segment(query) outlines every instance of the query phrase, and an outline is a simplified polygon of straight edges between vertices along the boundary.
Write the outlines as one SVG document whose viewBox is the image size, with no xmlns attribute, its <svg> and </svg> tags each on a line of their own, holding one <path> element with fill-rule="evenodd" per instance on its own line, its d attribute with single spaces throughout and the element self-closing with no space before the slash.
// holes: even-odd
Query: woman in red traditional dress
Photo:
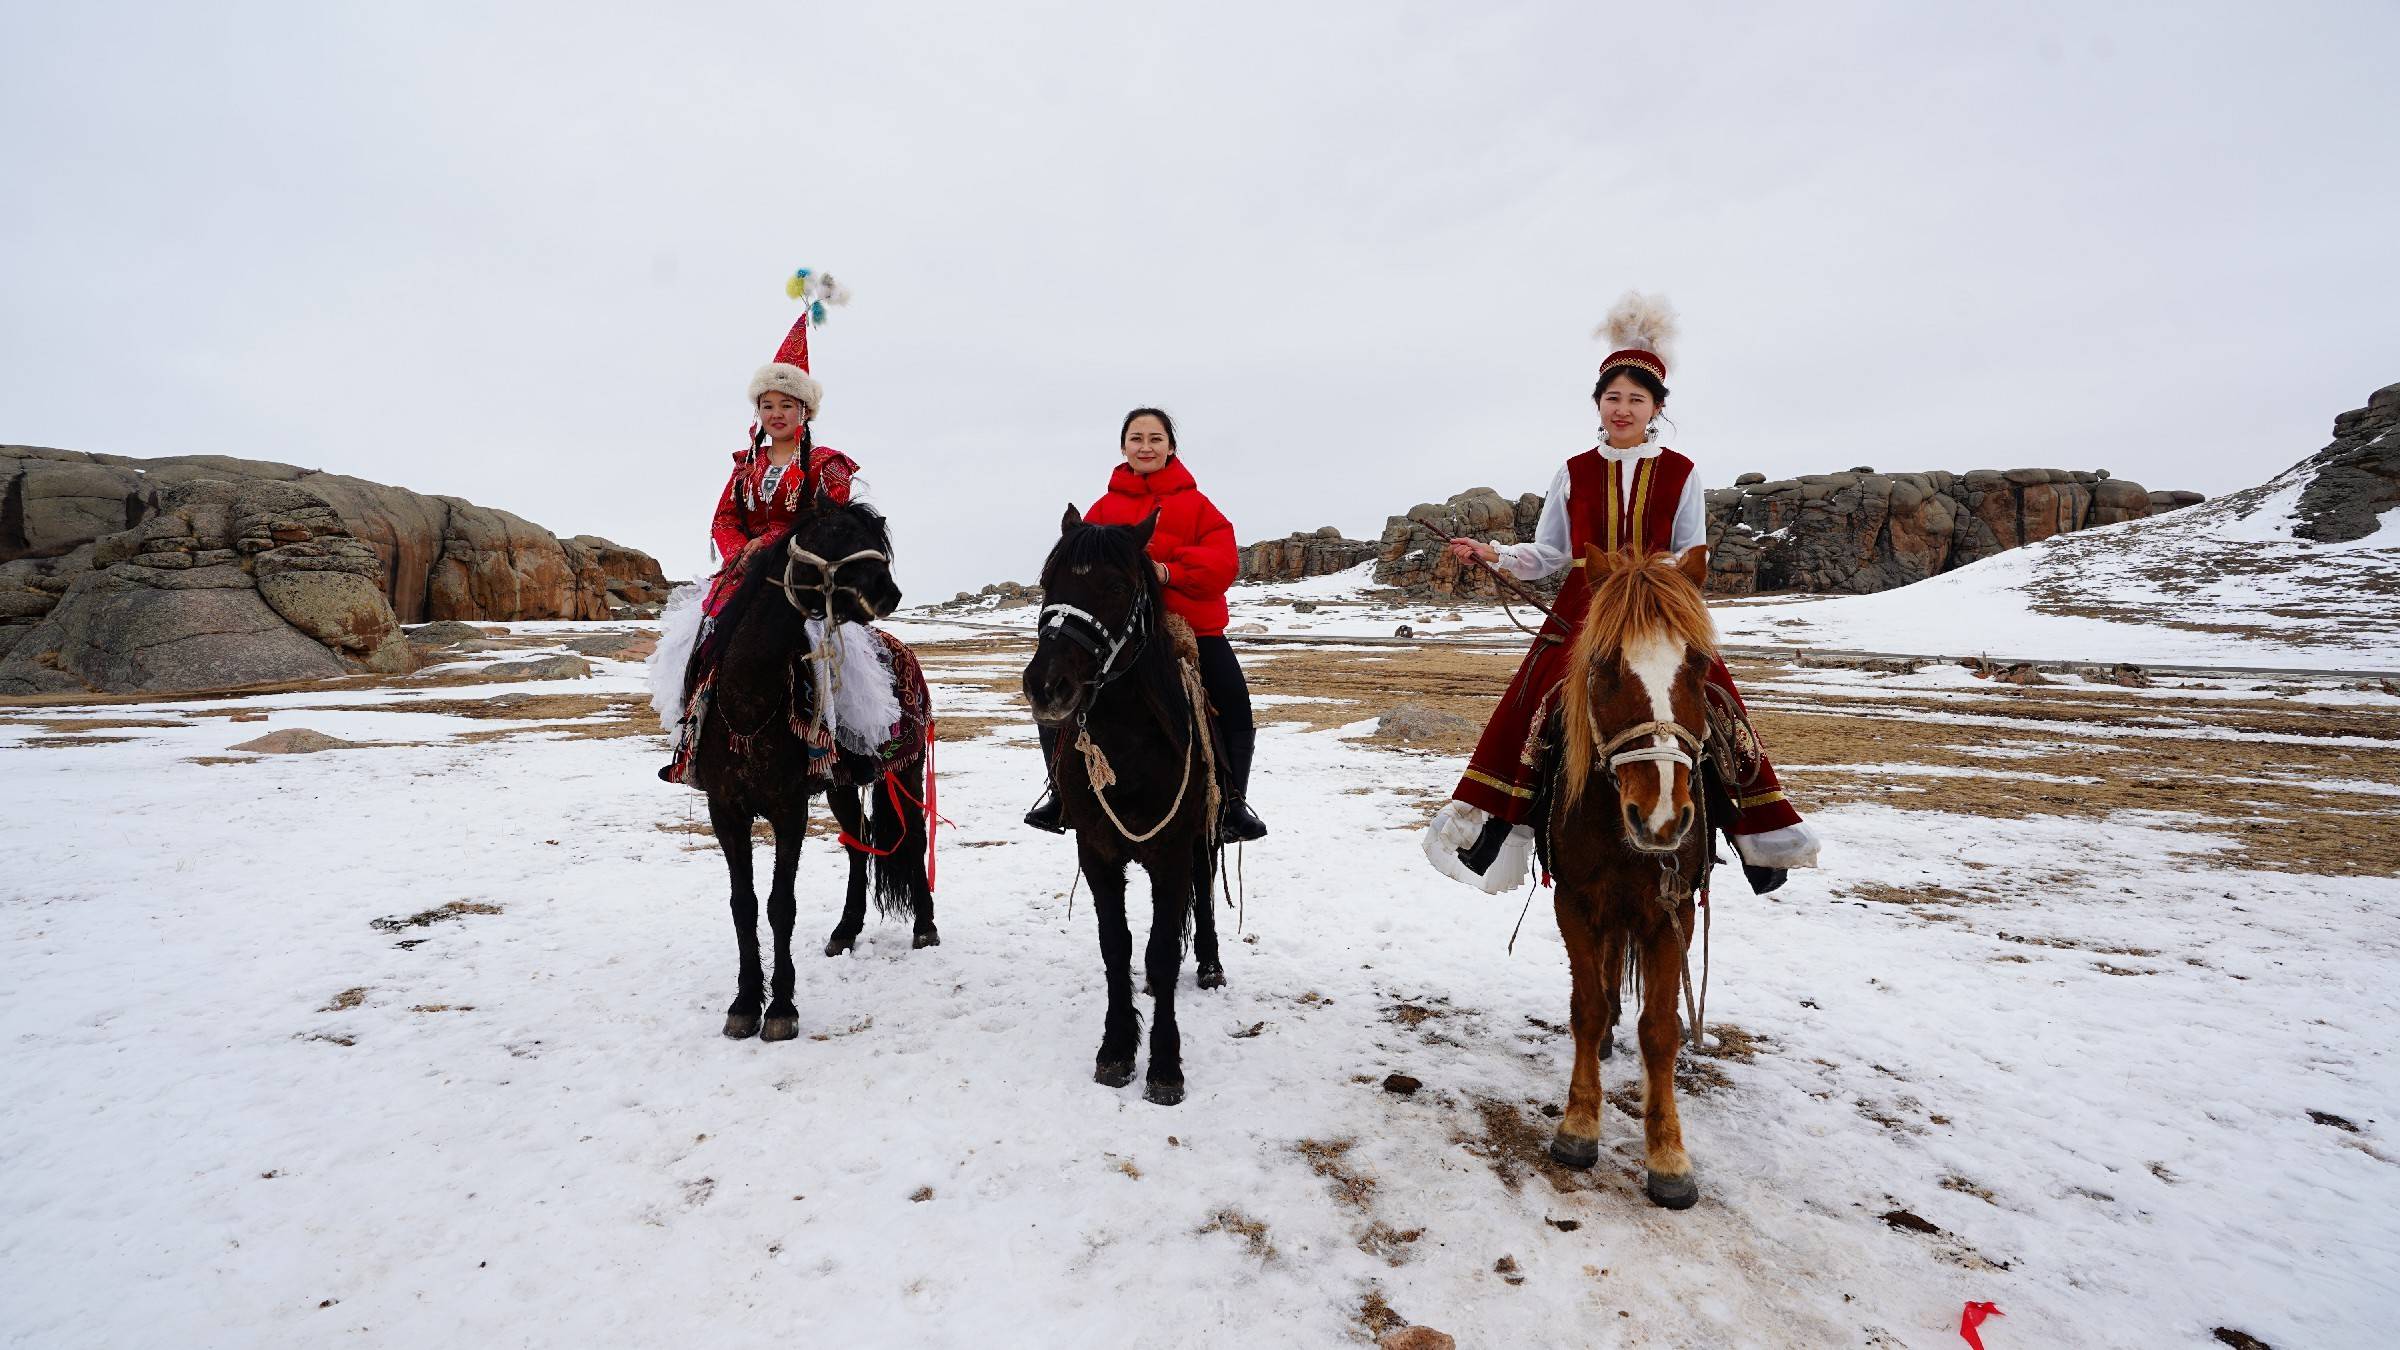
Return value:
<svg viewBox="0 0 2400 1350">
<path fill-rule="evenodd" d="M 807 303 L 771 362 L 757 369 L 749 383 L 749 398 L 755 417 L 747 448 L 733 453 L 733 466 L 710 523 L 711 544 L 720 566 L 709 582 L 677 588 L 662 615 L 662 637 L 649 663 L 654 706 L 668 731 L 675 754 L 658 775 L 667 782 L 680 782 L 691 725 L 703 711 L 697 696 L 705 689 L 714 653 L 710 643 L 751 558 L 781 539 L 796 517 L 818 501 L 848 504 L 859 465 L 840 451 L 814 444 L 811 426 L 822 405 L 823 387 L 809 371 L 808 330 L 812 317 L 821 324 L 826 304 L 846 304 L 848 294 L 827 274 L 801 271 L 789 292 Z"/>
<path fill-rule="evenodd" d="M 1601 418 L 1602 444 L 1567 461 L 1552 481 L 1532 542 L 1499 545 L 1465 538 L 1451 540 L 1454 553 L 1495 565 L 1521 580 L 1536 580 L 1580 564 L 1586 546 L 1644 554 L 1707 547 L 1704 494 L 1693 461 L 1655 441 L 1656 421 L 1667 399 L 1665 350 L 1674 320 L 1662 300 L 1628 294 L 1609 315 L 1607 333 L 1615 350 L 1603 361 L 1592 393 Z M 1589 596 L 1581 570 L 1569 576 L 1554 610 L 1503 696 L 1449 802 L 1427 827 L 1427 857 L 1446 875 L 1496 894 L 1522 883 L 1533 848 L 1529 816 L 1538 776 L 1527 747 L 1543 702 L 1560 679 Z M 1754 732 L 1736 749 L 1744 782 L 1726 785 L 1738 812 L 1728 830 L 1755 889 L 1763 893 L 1781 885 L 1788 868 L 1815 866 L 1820 843 L 1787 799 Z M 1746 728 L 1747 718 L 1727 668 L 1717 659 L 1708 676 L 1716 701 Z"/>
<path fill-rule="evenodd" d="M 1127 413 L 1120 428 L 1121 463 L 1114 468 L 1107 493 L 1081 517 L 1088 525 L 1138 525 L 1155 510 L 1159 517 L 1147 549 L 1162 584 L 1166 608 L 1192 625 L 1200 658 L 1200 674 L 1225 751 L 1220 837 L 1227 842 L 1248 842 L 1269 832 L 1247 803 L 1247 788 L 1256 737 L 1247 683 L 1225 633 L 1229 617 L 1226 595 L 1239 570 L 1238 549 L 1232 524 L 1201 491 L 1179 455 L 1172 418 L 1160 409 L 1143 407 Z M 1066 824 L 1053 789 L 1025 815 L 1027 825 L 1062 834 Z M 1056 764 L 1056 732 L 1042 730 L 1045 764 Z"/>
</svg>

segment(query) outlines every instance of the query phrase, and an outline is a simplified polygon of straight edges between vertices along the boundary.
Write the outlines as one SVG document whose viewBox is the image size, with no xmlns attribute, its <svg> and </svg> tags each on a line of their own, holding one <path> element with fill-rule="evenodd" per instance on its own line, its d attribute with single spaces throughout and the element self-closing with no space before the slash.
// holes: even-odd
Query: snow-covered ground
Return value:
<svg viewBox="0 0 2400 1350">
<path fill-rule="evenodd" d="M 1458 766 L 1340 730 L 1267 727 L 1254 798 L 1276 833 L 1246 853 L 1246 928 L 1226 916 L 1228 990 L 1179 993 L 1190 1099 L 1169 1109 L 1089 1081 L 1104 999 L 1088 901 L 1068 902 L 1072 847 L 1016 823 L 1039 779 L 1027 726 L 942 745 L 941 947 L 912 952 L 905 926 L 873 923 L 850 958 L 813 954 L 838 907 L 841 864 L 821 840 L 803 860 L 797 1042 L 727 1042 L 717 1032 L 735 978 L 721 867 L 696 796 L 655 781 L 656 739 L 516 729 L 604 724 L 538 704 L 515 720 L 409 707 L 505 693 L 640 696 L 638 666 L 602 660 L 597 679 L 413 692 L 403 688 L 0 713 L 0 1074 L 0 1339 L 14 1345 L 1334 1345 L 1363 1343 L 1378 1306 L 1478 1345 L 1953 1346 L 1964 1301 L 1996 1300 L 1987 1347 L 2202 1346 L 2224 1325 L 2278 1347 L 2381 1347 L 2400 1264 L 2398 880 L 2247 870 L 2222 858 L 2229 841 L 2165 813 L 1991 819 L 1865 803 L 1818 812 L 1829 863 L 1766 900 L 1719 887 L 1709 1011 L 1720 1036 L 1682 1103 L 1704 1199 L 1677 1215 L 1641 1199 L 1638 1122 L 1615 1111 L 1598 1171 L 1561 1173 L 1540 1154 L 1567 1082 L 1566 959 L 1540 900 L 1508 952 L 1516 910 L 1432 874 L 1413 827 Z M 1891 685 L 1848 672 L 1795 672 L 1760 686 L 1761 701 L 1969 697 L 1965 673 L 1931 669 Z M 979 644 L 927 657 L 952 713 L 1004 713 L 1017 654 Z M 229 746 L 298 725 L 378 746 L 301 756 L 239 756 Z M 1634 1080 L 1631 1047 L 1604 1067 L 1612 1091 Z M 1380 1087 L 1393 1071 L 1423 1080 L 1411 1098 Z"/>
</svg>

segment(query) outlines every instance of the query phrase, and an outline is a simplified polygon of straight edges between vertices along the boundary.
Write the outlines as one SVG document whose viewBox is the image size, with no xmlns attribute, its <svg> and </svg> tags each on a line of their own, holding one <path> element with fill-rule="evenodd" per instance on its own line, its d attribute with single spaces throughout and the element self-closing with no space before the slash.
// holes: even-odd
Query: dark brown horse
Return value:
<svg viewBox="0 0 2400 1350">
<path fill-rule="evenodd" d="M 818 684 L 810 665 L 814 650 L 805 620 L 867 623 L 893 610 L 902 595 L 891 575 L 889 538 L 881 516 L 865 505 L 827 506 L 798 517 L 782 545 L 763 549 L 721 614 L 713 686 L 684 781 L 708 794 L 711 823 L 731 876 L 730 904 L 740 957 L 737 993 L 723 1024 L 727 1037 L 787 1040 L 798 1034 L 791 942 L 796 917 L 795 874 L 811 798 L 822 791 L 846 835 L 871 847 L 848 847 L 849 877 L 843 913 L 823 949 L 829 958 L 850 949 L 862 927 L 870 881 L 880 912 L 913 916 L 916 948 L 939 943 L 928 876 L 922 754 L 888 765 L 838 746 L 818 748 L 804 735 L 815 716 Z M 767 1002 L 758 941 L 751 822 L 763 818 L 773 827 L 775 853 L 767 909 L 775 947 L 771 1002 Z M 836 758 L 834 774 L 811 772 L 827 754 Z M 871 823 L 859 797 L 863 783 L 874 800 Z"/>
<path fill-rule="evenodd" d="M 1224 984 L 1211 904 L 1216 862 L 1216 797 L 1205 703 L 1171 648 L 1160 584 L 1145 551 L 1157 516 L 1135 526 L 1087 526 L 1071 505 L 1041 577 L 1044 606 L 1036 649 L 1023 677 L 1025 694 L 1046 741 L 1058 747 L 1050 768 L 1065 819 L 1075 832 L 1082 874 L 1091 884 L 1107 978 L 1108 1010 L 1094 1075 L 1101 1084 L 1119 1088 L 1131 1080 L 1140 1025 L 1133 1001 L 1125 886 L 1129 863 L 1142 865 L 1151 880 L 1152 914 L 1143 968 L 1154 1003 L 1144 1097 L 1157 1104 L 1176 1105 L 1185 1095 L 1174 1000 L 1187 925 L 1193 939 L 1199 988 Z"/>
<path fill-rule="evenodd" d="M 1638 1031 L 1644 1070 L 1645 1192 L 1655 1204 L 1678 1210 L 1694 1204 L 1699 1193 L 1683 1145 L 1674 1092 L 1674 1070 L 1681 1034 L 1676 1000 L 1688 977 L 1687 951 L 1711 856 L 1700 771 L 1707 728 L 1704 679 L 1716 640 L 1701 590 L 1706 574 L 1706 550 L 1694 547 L 1675 559 L 1586 551 L 1592 594 L 1562 685 L 1540 842 L 1556 886 L 1555 910 L 1571 962 L 1574 1057 L 1567 1105 L 1549 1152 L 1561 1164 L 1584 1169 L 1596 1163 L 1603 1101 L 1598 1067 L 1618 1024 L 1623 978 L 1630 972 L 1641 997 Z"/>
</svg>

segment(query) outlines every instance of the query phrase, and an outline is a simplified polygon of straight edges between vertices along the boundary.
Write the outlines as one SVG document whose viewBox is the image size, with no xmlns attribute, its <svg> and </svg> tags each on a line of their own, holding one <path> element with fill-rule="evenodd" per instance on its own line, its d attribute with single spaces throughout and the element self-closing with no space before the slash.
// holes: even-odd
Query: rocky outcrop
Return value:
<svg viewBox="0 0 2400 1350">
<path fill-rule="evenodd" d="M 657 561 L 646 554 L 595 535 L 578 535 L 565 542 L 591 555 L 605 580 L 608 602 L 613 615 L 620 610 L 627 611 L 618 617 L 655 617 L 655 609 L 665 603 L 672 586 Z"/>
<path fill-rule="evenodd" d="M 1521 542 L 1532 539 L 1544 501 L 1540 494 L 1527 493 L 1510 500 L 1488 487 L 1475 487 L 1439 503 L 1420 503 L 1401 515 L 1389 517 L 1377 543 L 1375 578 L 1378 583 L 1422 597 L 1488 599 L 1499 594 L 1498 585 L 1482 568 L 1456 560 L 1444 546 L 1451 537 L 1471 537 L 1499 543 Z M 1534 588 L 1546 594 L 1556 591 L 1556 579 Z"/>
<path fill-rule="evenodd" d="M 1741 596 L 1763 591 L 1868 592 L 1904 585 L 2056 534 L 2147 517 L 2203 501 L 2197 492 L 2154 492 L 2101 471 L 2029 470 L 1885 474 L 1864 468 L 1771 482 L 1755 472 L 1707 493 L 1712 594 Z M 1391 517 L 1376 542 L 1346 540 L 1328 531 L 1250 546 L 1245 552 L 1244 580 L 1288 580 L 1292 546 L 1303 539 L 1326 560 L 1373 555 L 1375 581 L 1421 599 L 1491 598 L 1499 587 L 1482 569 L 1455 561 L 1441 544 L 1460 535 L 1508 544 L 1532 539 L 1542 506 L 1542 496 L 1528 493 L 1512 500 L 1485 486 Z M 1534 589 L 1554 593 L 1557 578 Z"/>
<path fill-rule="evenodd" d="M 2306 462 L 2315 469 L 2298 501 L 2295 537 L 2323 542 L 2346 542 L 2377 533 L 2383 515 L 2400 506 L 2400 437 L 2393 434 L 2400 425 L 2400 383 L 2377 390 L 2364 407 L 2339 414 L 2333 425 L 2334 441 Z"/>
<path fill-rule="evenodd" d="M 374 583 L 401 622 L 636 617 L 664 599 L 665 579 L 657 563 L 640 552 L 589 535 L 563 540 L 524 518 L 464 501 L 277 462 L 214 456 L 182 456 L 147 459 L 18 446 L 0 446 L 0 564 L 65 557 L 85 543 L 135 527 L 159 509 L 163 493 L 200 479 L 286 484 L 303 490 L 335 513 L 348 536 L 369 551 L 378 564 Z M 17 580 L 0 574 L 0 595 L 39 589 L 30 570 Z M 10 601 L 0 601 L 0 621 L 11 616 Z"/>
<path fill-rule="evenodd" d="M 1287 582 L 1345 571 L 1378 556 L 1381 550 L 1376 542 L 1345 539 L 1336 527 L 1326 526 L 1312 532 L 1297 532 L 1283 539 L 1270 540 L 1246 546 L 1241 550 L 1238 580 L 1245 582 Z"/>
<path fill-rule="evenodd" d="M 1768 482 L 1754 473 L 1707 493 L 1712 593 L 1735 596 L 1774 591 L 1868 593 L 1905 585 L 2054 535 L 2141 518 L 2201 500 L 2197 493 L 2156 493 L 2103 472 L 2037 468 L 1884 474 L 1862 466 L 1846 472 Z"/>
<path fill-rule="evenodd" d="M 326 678 L 354 672 L 399 673 L 416 663 L 382 588 L 380 561 L 325 502 L 291 483 L 193 478 L 143 501 L 141 523 L 83 546 L 53 562 L 25 558 L 0 566 L 0 607 L 17 614 L 0 655 L 0 693 L 180 691 Z M 48 599 L 37 610 L 24 597 Z"/>
<path fill-rule="evenodd" d="M 1041 602 L 1042 594 L 1041 586 L 1004 581 L 987 585 L 974 592 L 960 591 L 951 600 L 932 607 L 944 612 L 991 611 L 1015 609 Z"/>
</svg>

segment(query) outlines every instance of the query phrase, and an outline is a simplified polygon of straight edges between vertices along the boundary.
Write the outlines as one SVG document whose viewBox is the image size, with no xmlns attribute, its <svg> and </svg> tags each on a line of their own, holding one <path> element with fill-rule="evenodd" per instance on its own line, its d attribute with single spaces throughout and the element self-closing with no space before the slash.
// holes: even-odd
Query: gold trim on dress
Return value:
<svg viewBox="0 0 2400 1350">
<path fill-rule="evenodd" d="M 1739 810 L 1747 810 L 1756 806 L 1770 804 L 1787 800 L 1785 794 L 1782 790 L 1775 790 L 1767 793 L 1742 797 L 1736 803 Z"/>
<path fill-rule="evenodd" d="M 1463 774 L 1466 779 L 1518 798 L 1530 800 L 1535 794 L 1532 790 L 1516 787 L 1470 767 Z"/>
<path fill-rule="evenodd" d="M 1604 458 L 1604 549 L 1614 554 L 1620 546 L 1620 518 L 1622 495 L 1620 484 L 1620 466 L 1616 460 Z"/>
<path fill-rule="evenodd" d="M 1638 462 L 1635 468 L 1631 507 L 1626 529 L 1631 551 L 1638 557 L 1645 553 L 1644 524 L 1648 494 L 1654 477 L 1653 468 L 1657 460 L 1653 457 Z"/>
</svg>

